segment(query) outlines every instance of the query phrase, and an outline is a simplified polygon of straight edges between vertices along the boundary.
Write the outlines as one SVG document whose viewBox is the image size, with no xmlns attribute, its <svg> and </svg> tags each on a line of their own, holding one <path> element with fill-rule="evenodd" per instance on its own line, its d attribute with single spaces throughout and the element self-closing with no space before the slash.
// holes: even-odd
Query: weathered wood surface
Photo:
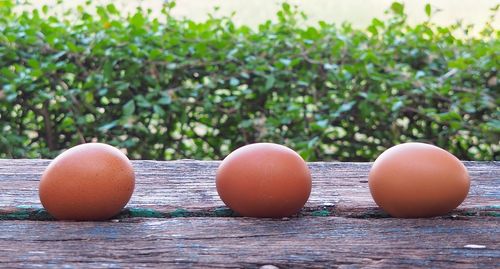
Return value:
<svg viewBox="0 0 500 269">
<path fill-rule="evenodd" d="M 171 162 L 133 161 L 138 183 L 131 202 L 117 219 L 104 222 L 75 222 L 41 221 L 52 219 L 41 207 L 37 191 L 40 176 L 49 160 L 0 160 L 0 268 L 171 268 L 204 268 L 217 267 L 240 268 L 257 268 L 264 265 L 272 265 L 281 268 L 356 268 L 363 267 L 386 268 L 500 268 L 500 162 L 466 162 L 472 181 L 471 190 L 465 202 L 456 210 L 446 216 L 429 219 L 400 219 L 390 218 L 377 208 L 371 198 L 367 183 L 370 163 L 310 163 L 313 180 L 313 190 L 309 201 L 300 216 L 278 220 L 232 217 L 233 213 L 224 207 L 215 190 L 214 175 L 219 162 L 185 160 Z"/>
<path fill-rule="evenodd" d="M 492 217 L 483 217 L 476 220 L 420 219 L 365 219 L 330 217 L 303 217 L 284 220 L 237 218 L 188 218 L 150 219 L 134 218 L 116 222 L 60 222 L 0 221 L 0 267 L 51 268 L 60 268 L 64 265 L 85 268 L 101 267 L 116 268 L 182 267 L 189 268 L 236 267 L 257 268 L 263 265 L 273 265 L 279 268 L 299 267 L 304 268 L 356 268 L 360 267 L 399 268 L 413 267 L 430 268 L 500 268 L 500 240 L 498 236 L 500 219 Z"/>
<path fill-rule="evenodd" d="M 215 161 L 203 161 L 184 160 L 170 162 L 148 161 L 134 161 L 133 165 L 136 172 L 136 189 L 128 207 L 132 209 L 131 215 L 146 216 L 168 216 L 172 215 L 191 216 L 200 216 L 226 214 L 225 210 L 219 211 L 225 205 L 220 201 L 215 188 L 215 173 L 219 163 Z M 311 195 L 303 214 L 320 214 L 324 215 L 369 217 L 374 216 L 385 216 L 382 212 L 378 210 L 370 195 L 367 182 L 367 177 L 371 163 L 350 163 L 318 162 L 309 164 L 313 179 L 313 187 Z M 49 160 L 0 160 L 0 216 L 16 212 L 20 214 L 11 214 L 12 218 L 38 213 L 41 206 L 37 193 L 39 179 L 43 171 L 48 164 Z M 472 180 L 471 189 L 465 202 L 452 214 L 463 215 L 498 215 L 500 210 L 500 162 L 465 162 Z"/>
</svg>

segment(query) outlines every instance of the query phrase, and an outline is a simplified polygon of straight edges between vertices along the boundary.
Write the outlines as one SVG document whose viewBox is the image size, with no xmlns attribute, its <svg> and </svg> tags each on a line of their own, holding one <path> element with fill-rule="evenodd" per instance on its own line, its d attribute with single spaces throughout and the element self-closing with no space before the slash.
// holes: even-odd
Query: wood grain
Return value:
<svg viewBox="0 0 500 269">
<path fill-rule="evenodd" d="M 134 217 L 217 216 L 228 216 L 234 214 L 226 209 L 216 193 L 214 178 L 219 162 L 211 161 L 180 160 L 167 162 L 153 161 L 132 161 L 136 174 L 136 189 L 130 203 L 120 217 Z M 382 217 L 387 216 L 377 208 L 370 195 L 367 182 L 367 177 L 371 163 L 354 163 L 316 162 L 309 164 L 313 178 L 313 189 L 302 215 L 367 217 Z M 39 178 L 50 160 L 0 160 L 0 219 L 45 219 L 49 218 L 41 208 L 37 192 Z M 500 209 L 500 162 L 464 162 L 472 179 L 471 189 L 467 198 L 461 206 L 449 215 L 469 216 L 474 215 L 488 215 L 499 216 Z"/>
<path fill-rule="evenodd" d="M 484 217 L 472 220 L 416 219 L 364 219 L 329 217 L 320 218 L 310 217 L 281 220 L 238 218 L 175 218 L 158 220 L 137 218 L 116 222 L 58 222 L 0 221 L 0 267 L 47 268 L 73 267 L 84 268 L 147 268 L 151 267 L 206 268 L 218 267 L 237 268 L 257 268 L 264 265 L 272 265 L 282 268 L 355 268 L 363 267 L 396 268 L 500 268 L 500 237 L 494 235 L 500 234 L 500 218 Z"/>
<path fill-rule="evenodd" d="M 127 208 L 115 219 L 105 222 L 75 222 L 41 221 L 53 219 L 41 208 L 37 193 L 39 177 L 50 160 L 0 160 L 0 268 L 211 268 L 215 267 L 238 268 L 258 268 L 266 265 L 284 268 L 500 268 L 500 162 L 465 162 L 473 181 L 468 198 L 458 209 L 446 216 L 428 219 L 391 219 L 375 206 L 368 191 L 367 178 L 371 163 L 309 163 L 313 178 L 313 190 L 309 201 L 299 216 L 275 220 L 235 217 L 233 212 L 224 207 L 215 190 L 214 177 L 219 162 L 186 160 L 167 162 L 133 161 L 137 179 L 136 190 Z"/>
</svg>

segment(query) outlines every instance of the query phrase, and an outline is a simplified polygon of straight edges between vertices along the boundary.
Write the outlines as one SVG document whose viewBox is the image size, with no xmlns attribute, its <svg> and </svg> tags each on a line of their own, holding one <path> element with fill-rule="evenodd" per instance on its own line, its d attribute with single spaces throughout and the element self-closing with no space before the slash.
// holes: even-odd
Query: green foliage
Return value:
<svg viewBox="0 0 500 269">
<path fill-rule="evenodd" d="M 315 26 L 305 26 L 305 16 L 292 6 L 284 4 L 275 22 L 267 21 L 255 29 L 235 25 L 230 18 L 211 17 L 203 22 L 174 18 L 169 13 L 175 4 L 165 4 L 160 18 L 153 18 L 148 11 L 138 9 L 134 14 L 124 15 L 112 4 L 91 10 L 84 6 L 55 17 L 47 7 L 29 12 L 15 13 L 11 0 L 1 0 L 0 8 L 0 158 L 53 157 L 62 150 L 82 142 L 99 141 L 126 148 L 131 158 L 152 159 L 174 159 L 181 158 L 220 159 L 236 148 L 248 143 L 266 141 L 288 145 L 308 160 L 371 161 L 386 148 L 405 141 L 422 141 L 435 144 L 450 151 L 461 159 L 478 160 L 498 159 L 500 123 L 498 69 L 500 57 L 500 32 L 487 23 L 479 36 L 471 36 L 467 28 L 458 24 L 447 27 L 438 26 L 429 21 L 415 25 L 407 24 L 403 5 L 395 2 L 390 8 L 390 17 L 385 20 L 374 19 L 366 30 L 353 29 L 348 23 L 338 26 L 322 22 Z M 424 9 L 431 16 L 431 5 Z"/>
</svg>

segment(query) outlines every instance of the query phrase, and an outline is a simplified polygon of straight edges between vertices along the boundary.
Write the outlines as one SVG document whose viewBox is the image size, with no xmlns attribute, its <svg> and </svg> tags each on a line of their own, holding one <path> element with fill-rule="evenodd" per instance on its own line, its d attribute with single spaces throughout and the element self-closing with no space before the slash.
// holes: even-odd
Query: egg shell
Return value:
<svg viewBox="0 0 500 269">
<path fill-rule="evenodd" d="M 298 213 L 307 201 L 311 191 L 311 175 L 306 163 L 296 152 L 284 146 L 271 143 L 257 143 L 244 146 L 234 151 L 224 159 L 218 169 L 216 177 L 216 186 L 219 196 L 226 205 L 241 215 L 249 217 L 285 217 Z"/>
<path fill-rule="evenodd" d="M 98 143 L 88 143 L 79 145 L 67 150 L 55 158 L 45 170 L 40 181 L 39 190 L 40 201 L 46 210 L 57 219 L 64 220 L 105 220 L 117 215 L 129 201 L 133 193 L 135 182 L 135 175 L 131 164 L 126 155 L 119 150 L 109 145 Z"/>
<path fill-rule="evenodd" d="M 405 143 L 390 148 L 384 152 L 375 160 L 369 174 L 369 188 L 375 202 L 385 211 L 394 217 L 409 218 L 430 217 L 442 215 L 451 211 L 461 204 L 467 196 L 470 186 L 470 180 L 466 167 L 455 156 L 440 148 L 429 144 L 419 143 Z"/>
</svg>

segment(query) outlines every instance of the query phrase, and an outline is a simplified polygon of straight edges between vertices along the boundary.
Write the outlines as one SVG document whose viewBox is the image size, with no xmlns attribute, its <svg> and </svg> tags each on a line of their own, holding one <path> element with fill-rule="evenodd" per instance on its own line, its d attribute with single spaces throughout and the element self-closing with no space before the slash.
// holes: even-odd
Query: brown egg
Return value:
<svg viewBox="0 0 500 269">
<path fill-rule="evenodd" d="M 286 217 L 299 212 L 308 199 L 311 189 L 311 176 L 305 161 L 294 151 L 284 146 L 270 143 L 257 143 L 244 146 L 229 154 L 222 162 L 218 169 L 216 177 L 216 187 L 220 197 L 227 206 L 241 215 L 251 217 Z"/>
<path fill-rule="evenodd" d="M 119 150 L 109 145 L 98 143 L 89 143 L 76 146 L 64 152 L 53 160 L 43 173 L 39 187 L 39 194 L 41 202 L 47 211 L 56 218 L 62 220 L 103 220 L 108 219 L 118 214 L 128 202 L 134 190 L 135 178 L 132 166 L 126 155 Z"/>
<path fill-rule="evenodd" d="M 419 143 L 405 143 L 390 148 L 381 154 L 374 162 L 369 175 L 369 187 L 374 201 L 385 211 L 393 217 L 411 218 L 439 216 L 447 213 L 459 206 L 467 196 L 470 185 L 470 180 L 466 167 L 454 156 L 445 150 L 429 144 Z"/>
</svg>

